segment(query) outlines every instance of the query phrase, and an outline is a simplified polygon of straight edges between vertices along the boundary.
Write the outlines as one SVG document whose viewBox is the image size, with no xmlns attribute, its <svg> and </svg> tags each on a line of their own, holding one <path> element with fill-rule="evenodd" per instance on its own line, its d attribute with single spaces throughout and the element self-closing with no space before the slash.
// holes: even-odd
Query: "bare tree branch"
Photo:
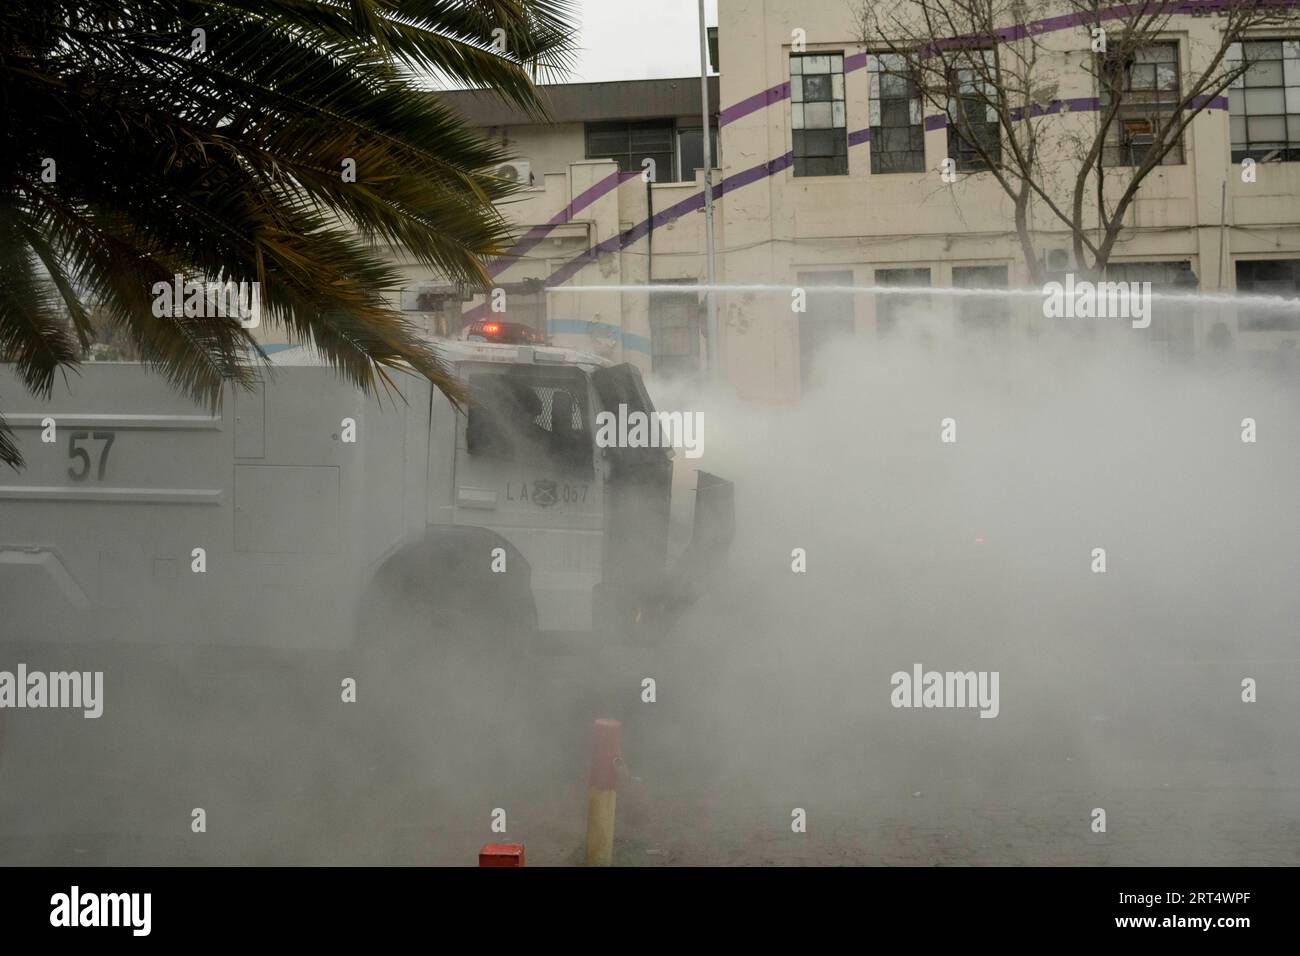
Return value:
<svg viewBox="0 0 1300 956">
<path fill-rule="evenodd" d="M 1069 233 L 1077 269 L 1088 274 L 1103 274 L 1146 177 L 1181 151 L 1190 124 L 1250 68 L 1250 63 L 1228 61 L 1229 47 L 1251 29 L 1295 22 L 1294 5 L 1281 0 L 1225 0 L 1191 10 L 1214 14 L 1219 29 L 1206 50 L 1206 31 L 1197 31 L 1173 59 L 1176 84 L 1165 90 L 1134 87 L 1133 68 L 1156 44 L 1177 42 L 1175 17 L 1188 17 L 1187 5 L 1173 0 L 1119 5 L 1110 0 L 1060 0 L 1034 9 L 1037 17 L 1067 16 L 1068 27 L 1030 19 L 1030 2 L 1014 0 L 848 0 L 857 37 L 872 53 L 902 57 L 925 115 L 943 114 L 947 124 L 951 156 L 968 157 L 964 174 L 991 176 L 1012 201 L 1022 254 L 1035 281 L 1045 274 L 1035 243 L 1032 204 L 1038 204 Z M 1078 60 L 1092 87 L 1083 104 L 1096 116 L 1090 129 L 1070 117 L 1070 99 L 1061 93 L 1069 58 Z M 1125 116 L 1146 121 L 1152 140 L 1135 149 L 1123 124 Z"/>
</svg>

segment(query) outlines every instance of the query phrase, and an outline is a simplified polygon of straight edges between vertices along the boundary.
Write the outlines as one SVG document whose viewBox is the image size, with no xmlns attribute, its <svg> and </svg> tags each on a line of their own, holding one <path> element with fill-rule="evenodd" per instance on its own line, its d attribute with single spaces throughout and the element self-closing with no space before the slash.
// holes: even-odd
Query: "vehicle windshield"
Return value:
<svg viewBox="0 0 1300 956">
<path fill-rule="evenodd" d="M 626 363 L 600 369 L 593 374 L 592 378 L 603 410 L 618 413 L 620 405 L 626 405 L 628 412 L 640 411 L 651 415 L 655 410 L 640 374 L 635 366 Z"/>
<path fill-rule="evenodd" d="M 513 461 L 545 462 L 568 469 L 589 470 L 593 467 L 585 377 L 576 369 L 511 368 L 481 372 L 469 375 L 469 413 L 466 437 L 469 454 Z"/>
</svg>

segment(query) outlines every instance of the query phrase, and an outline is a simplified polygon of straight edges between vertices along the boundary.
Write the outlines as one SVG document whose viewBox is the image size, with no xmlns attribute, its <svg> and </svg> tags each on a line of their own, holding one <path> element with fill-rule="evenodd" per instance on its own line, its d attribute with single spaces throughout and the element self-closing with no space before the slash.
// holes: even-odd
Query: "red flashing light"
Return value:
<svg viewBox="0 0 1300 956">
<path fill-rule="evenodd" d="M 496 335 L 500 333 L 501 329 L 500 324 L 496 322 L 488 322 L 483 325 L 482 329 L 485 334 Z"/>
</svg>

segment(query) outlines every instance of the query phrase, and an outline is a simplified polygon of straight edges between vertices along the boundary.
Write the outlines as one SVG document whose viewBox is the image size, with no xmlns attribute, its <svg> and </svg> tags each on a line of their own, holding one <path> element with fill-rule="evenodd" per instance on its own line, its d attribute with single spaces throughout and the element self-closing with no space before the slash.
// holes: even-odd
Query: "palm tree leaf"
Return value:
<svg viewBox="0 0 1300 956">
<path fill-rule="evenodd" d="M 462 393 L 432 345 L 391 304 L 404 279 L 394 256 L 409 257 L 454 282 L 483 286 L 490 280 L 483 263 L 508 249 L 511 229 L 495 207 L 519 188 L 490 174 L 508 153 L 482 137 L 426 89 L 429 75 L 461 85 L 486 87 L 539 116 L 544 114 L 533 76 L 565 68 L 572 51 L 568 0 L 9 0 L 0 10 L 0 121 L 0 207 L 8 227 L 0 238 L 0 349 L 15 359 L 27 387 L 49 391 L 55 368 L 74 362 L 93 334 L 86 303 L 92 302 L 174 386 L 209 406 L 219 406 L 226 381 L 250 385 L 267 362 L 251 333 L 230 317 L 154 314 L 154 289 L 183 277 L 259 283 L 265 323 L 315 347 L 342 376 L 366 391 L 392 386 L 388 369 L 413 369 L 457 401 Z M 356 162 L 355 182 L 341 175 L 346 160 Z M 193 32 L 201 27 L 206 45 L 198 49 Z M 41 175 L 53 159 L 58 176 Z"/>
</svg>

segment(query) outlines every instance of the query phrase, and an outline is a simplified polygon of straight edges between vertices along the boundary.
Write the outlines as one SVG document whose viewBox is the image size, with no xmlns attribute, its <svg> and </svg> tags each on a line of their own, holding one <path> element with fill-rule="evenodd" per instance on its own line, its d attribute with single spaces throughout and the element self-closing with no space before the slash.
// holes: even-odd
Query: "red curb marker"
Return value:
<svg viewBox="0 0 1300 956">
<path fill-rule="evenodd" d="M 504 844 L 490 843 L 483 846 L 479 854 L 479 867 L 523 867 L 525 863 L 525 848 L 523 844 Z"/>
</svg>

